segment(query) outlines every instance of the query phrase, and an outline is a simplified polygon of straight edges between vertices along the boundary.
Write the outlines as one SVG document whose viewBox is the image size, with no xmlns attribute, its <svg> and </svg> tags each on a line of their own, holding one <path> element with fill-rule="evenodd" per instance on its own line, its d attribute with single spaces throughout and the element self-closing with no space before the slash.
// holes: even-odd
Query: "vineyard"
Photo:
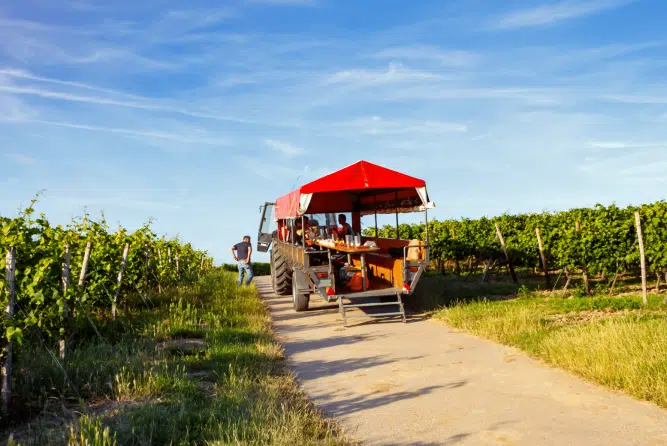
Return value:
<svg viewBox="0 0 667 446">
<path fill-rule="evenodd" d="M 82 341 L 85 333 L 94 332 L 100 337 L 101 324 L 115 320 L 120 312 L 131 314 L 132 305 L 139 305 L 149 310 L 154 306 L 150 298 L 177 286 L 195 282 L 203 272 L 212 266 L 212 261 L 206 252 L 196 250 L 189 244 L 158 236 L 150 230 L 150 222 L 132 233 L 122 227 L 112 230 L 104 219 L 94 220 L 86 216 L 75 219 L 68 225 L 52 226 L 44 215 L 35 215 L 34 202 L 16 218 L 0 217 L 0 247 L 4 255 L 0 258 L 0 267 L 4 273 L 0 288 L 0 304 L 6 311 L 0 322 L 2 337 L 2 412 L 4 418 L 14 407 L 22 411 L 25 401 L 18 401 L 12 384 L 23 385 L 21 373 L 15 374 L 12 365 L 23 357 L 24 347 L 37 345 L 51 354 L 52 361 L 64 372 L 70 355 Z M 67 373 L 64 373 L 63 380 L 68 381 Z"/>
<path fill-rule="evenodd" d="M 641 265 L 638 230 L 642 231 L 646 273 L 654 274 L 658 290 L 663 274 L 667 277 L 667 202 L 662 201 L 635 207 L 601 206 L 573 209 L 565 212 L 506 215 L 490 218 L 451 220 L 429 222 L 431 257 L 438 269 L 444 272 L 449 268 L 459 275 L 466 266 L 469 272 L 484 268 L 484 281 L 488 278 L 489 271 L 504 266 L 517 282 L 513 267 L 533 268 L 541 270 L 548 288 L 558 286 L 549 273 L 555 270 L 563 277 L 563 287 L 568 288 L 574 273 L 582 274 L 584 293 L 591 294 L 591 285 L 589 278 L 595 275 L 608 282 L 605 286 L 612 291 L 619 273 L 635 273 Z M 423 224 L 401 224 L 399 228 L 399 236 L 404 239 L 425 239 L 425 228 Z M 388 225 L 379 230 L 380 237 L 396 238 L 396 228 Z M 374 229 L 364 229 L 365 235 L 374 235 Z"/>
</svg>

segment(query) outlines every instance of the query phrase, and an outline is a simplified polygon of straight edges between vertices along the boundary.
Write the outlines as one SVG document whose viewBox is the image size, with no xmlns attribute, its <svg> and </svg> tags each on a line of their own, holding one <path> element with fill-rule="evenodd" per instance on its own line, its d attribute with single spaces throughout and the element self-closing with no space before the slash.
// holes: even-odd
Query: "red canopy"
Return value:
<svg viewBox="0 0 667 446">
<path fill-rule="evenodd" d="M 308 213 L 352 212 L 357 211 L 363 215 L 375 213 L 410 212 L 433 206 L 428 200 L 425 181 L 366 161 L 360 161 L 306 184 L 295 190 L 277 199 L 275 209 L 275 219 L 292 218 Z"/>
</svg>

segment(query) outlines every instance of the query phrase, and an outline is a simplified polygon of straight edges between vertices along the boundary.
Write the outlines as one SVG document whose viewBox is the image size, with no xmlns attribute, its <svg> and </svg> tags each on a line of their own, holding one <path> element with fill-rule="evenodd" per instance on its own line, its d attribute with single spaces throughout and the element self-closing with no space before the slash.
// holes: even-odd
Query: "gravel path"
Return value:
<svg viewBox="0 0 667 446">
<path fill-rule="evenodd" d="M 278 337 L 285 347 L 291 367 L 311 401 L 328 415 L 339 419 L 348 434 L 368 445 L 667 445 L 667 411 L 656 406 L 613 393 L 531 359 L 515 350 L 455 330 L 439 322 L 411 319 L 407 322 L 351 319 L 349 328 L 344 328 L 336 305 L 327 304 L 317 297 L 311 299 L 312 310 L 297 314 L 291 307 L 291 296 L 276 296 L 271 293 L 270 278 L 258 277 L 255 282 L 270 309 Z"/>
</svg>

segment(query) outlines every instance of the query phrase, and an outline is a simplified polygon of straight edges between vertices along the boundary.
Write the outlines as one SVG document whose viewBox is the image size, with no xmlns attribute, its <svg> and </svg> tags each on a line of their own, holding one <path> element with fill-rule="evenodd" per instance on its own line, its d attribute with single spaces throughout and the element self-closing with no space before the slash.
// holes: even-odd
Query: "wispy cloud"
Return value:
<svg viewBox="0 0 667 446">
<path fill-rule="evenodd" d="M 470 51 L 456 50 L 446 50 L 434 46 L 422 45 L 415 45 L 413 46 L 404 46 L 388 48 L 377 53 L 376 57 L 380 58 L 403 59 L 430 61 L 443 65 L 458 68 L 469 67 L 479 60 L 479 55 Z"/>
<path fill-rule="evenodd" d="M 592 141 L 587 144 L 591 147 L 601 149 L 623 149 L 628 147 L 627 143 L 619 141 Z"/>
<path fill-rule="evenodd" d="M 442 75 L 425 71 L 415 70 L 406 67 L 401 64 L 392 63 L 386 70 L 379 70 L 359 69 L 340 71 L 328 76 L 325 81 L 325 84 L 336 84 L 355 85 L 359 86 L 420 80 L 421 81 L 427 80 L 444 79 Z"/>
<path fill-rule="evenodd" d="M 267 139 L 263 142 L 273 150 L 281 153 L 287 156 L 292 157 L 305 153 L 305 150 L 292 144 L 285 142 L 271 139 Z"/>
<path fill-rule="evenodd" d="M 25 95 L 38 96 L 43 98 L 61 100 L 65 101 L 114 106 L 174 113 L 192 117 L 199 118 L 247 124 L 257 124 L 257 121 L 190 110 L 183 108 L 146 102 L 135 102 L 115 99 L 73 94 L 31 87 L 24 87 L 5 85 L 0 85 L 0 91 L 11 93 L 18 95 Z M 273 123 L 277 126 L 282 125 L 279 123 Z M 273 125 L 268 122 L 267 125 Z"/>
<path fill-rule="evenodd" d="M 108 133 L 130 136 L 176 141 L 181 143 L 204 144 L 218 146 L 227 144 L 229 142 L 223 137 L 199 137 L 159 131 L 145 130 L 139 130 L 120 128 L 114 128 L 67 122 L 40 120 L 27 120 L 23 122 L 62 127 L 74 129 Z"/>
<path fill-rule="evenodd" d="M 212 9 L 198 10 L 194 9 L 180 10 L 171 10 L 166 12 L 156 26 L 156 28 L 165 28 L 166 31 L 173 32 L 175 27 L 180 32 L 197 30 L 217 25 L 228 20 L 236 16 L 236 12 L 230 8 L 224 8 L 220 9 Z"/>
<path fill-rule="evenodd" d="M 400 119 L 385 119 L 379 116 L 374 116 L 328 124 L 329 126 L 338 129 L 343 129 L 347 132 L 354 131 L 365 134 L 374 135 L 396 135 L 431 136 L 448 133 L 464 133 L 468 131 L 468 126 L 462 123 L 432 120 Z"/>
<path fill-rule="evenodd" d="M 594 148 L 601 149 L 617 149 L 640 148 L 656 148 L 667 147 L 667 141 L 661 142 L 643 142 L 621 141 L 590 141 L 589 146 Z"/>
<path fill-rule="evenodd" d="M 24 70 L 12 69 L 6 68 L 8 69 L 0 69 L 0 75 L 4 75 L 8 77 L 20 79 L 31 80 L 48 83 L 72 87 L 90 90 L 133 99 L 138 99 L 143 100 L 148 98 L 140 96 L 133 95 L 117 90 L 100 87 L 93 85 L 79 82 L 69 81 L 40 76 L 31 73 Z"/>
<path fill-rule="evenodd" d="M 578 18 L 598 13 L 603 11 L 625 6 L 634 0 L 566 0 L 556 3 L 543 4 L 535 7 L 513 11 L 495 18 L 489 28 L 501 30 L 513 29 L 544 26 L 564 21 Z"/>
<path fill-rule="evenodd" d="M 605 95 L 601 96 L 601 99 L 616 102 L 632 104 L 658 105 L 667 104 L 667 98 L 664 92 L 660 93 L 652 94 L 623 94 Z"/>
</svg>

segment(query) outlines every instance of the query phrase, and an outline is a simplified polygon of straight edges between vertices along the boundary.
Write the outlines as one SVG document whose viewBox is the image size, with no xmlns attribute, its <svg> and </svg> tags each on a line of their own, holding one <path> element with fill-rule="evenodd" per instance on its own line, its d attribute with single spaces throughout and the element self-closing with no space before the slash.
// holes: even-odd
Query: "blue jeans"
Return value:
<svg viewBox="0 0 667 446">
<path fill-rule="evenodd" d="M 251 263 L 246 263 L 242 261 L 237 262 L 239 274 L 237 282 L 237 285 L 241 285 L 243 281 L 244 273 L 247 273 L 246 282 L 245 280 L 245 285 L 249 285 L 254 275 L 252 268 Z"/>
</svg>

